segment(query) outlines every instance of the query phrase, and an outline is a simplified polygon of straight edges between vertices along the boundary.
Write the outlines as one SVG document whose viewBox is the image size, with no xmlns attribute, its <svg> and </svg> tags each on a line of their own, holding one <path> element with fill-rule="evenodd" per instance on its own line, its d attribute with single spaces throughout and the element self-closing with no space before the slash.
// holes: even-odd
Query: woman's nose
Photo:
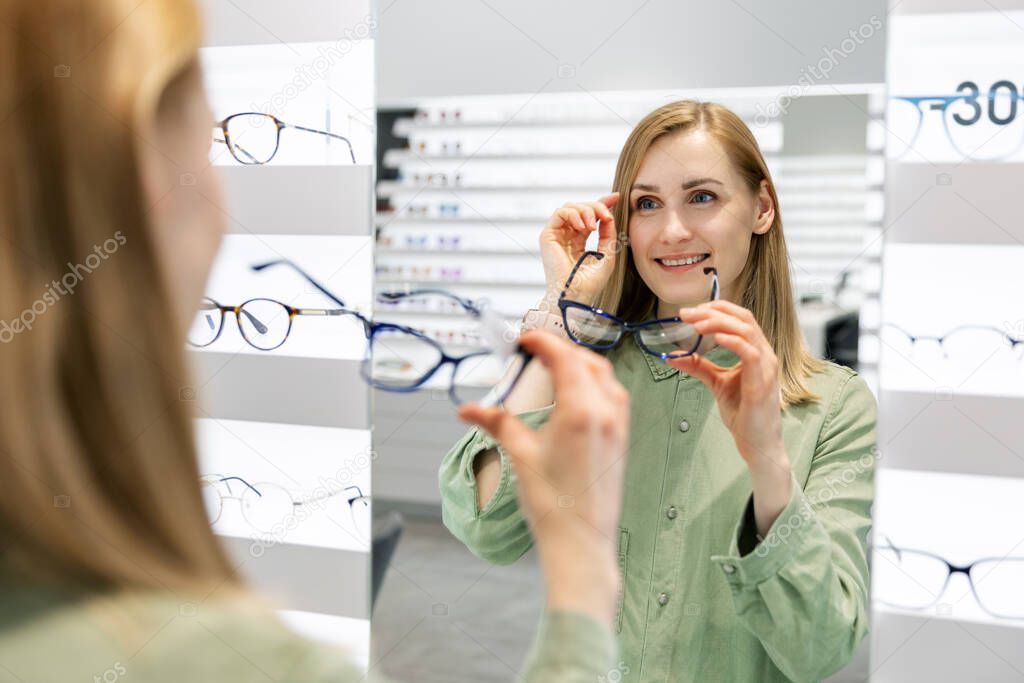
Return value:
<svg viewBox="0 0 1024 683">
<path fill-rule="evenodd" d="M 661 241 L 666 244 L 670 244 L 691 238 L 693 234 L 691 230 L 687 227 L 683 217 L 676 212 L 666 212 L 666 222 L 661 230 L 660 237 Z"/>
</svg>

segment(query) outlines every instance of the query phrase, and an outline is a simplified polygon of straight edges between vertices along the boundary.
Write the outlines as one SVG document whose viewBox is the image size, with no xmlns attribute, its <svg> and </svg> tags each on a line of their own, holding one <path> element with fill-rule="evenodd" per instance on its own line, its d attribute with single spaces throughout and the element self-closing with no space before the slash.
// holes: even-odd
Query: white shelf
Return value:
<svg viewBox="0 0 1024 683">
<path fill-rule="evenodd" d="M 905 683 L 909 681 L 927 681 L 931 683 L 1004 683 L 1021 679 L 1024 673 L 1024 649 L 1020 645 L 1024 634 L 1018 626 L 1010 624 L 980 623 L 875 610 L 871 630 L 871 683 Z"/>
<path fill-rule="evenodd" d="M 895 391 L 886 389 L 883 382 L 880 399 L 880 413 L 885 416 L 878 426 L 878 436 L 883 452 L 882 466 L 888 468 L 1024 478 L 1024 451 L 1021 447 L 1021 418 L 1024 414 L 1024 399 L 924 392 Z"/>
<path fill-rule="evenodd" d="M 367 165 L 276 166 L 271 163 L 263 166 L 234 165 L 216 167 L 223 180 L 229 231 L 242 234 L 321 235 L 371 235 L 373 166 Z"/>
<path fill-rule="evenodd" d="M 302 636 L 328 644 L 347 654 L 351 662 L 363 673 L 368 670 L 371 632 L 369 619 L 358 619 L 298 610 L 279 610 L 277 614 L 287 627 Z"/>
<path fill-rule="evenodd" d="M 249 539 L 230 536 L 220 536 L 221 541 L 246 581 L 281 608 L 361 619 L 369 618 L 370 553 L 284 543 L 266 547 L 255 554 L 251 552 L 252 543 Z"/>
<path fill-rule="evenodd" d="M 1017 195 L 1024 184 L 1024 163 L 906 164 L 890 162 L 888 172 L 887 212 L 891 217 L 886 238 L 888 243 L 955 243 L 1005 245 L 1019 246 L 1024 243 L 1024 226 L 1017 203 L 1005 199 Z M 918 201 L 926 193 L 926 200 Z"/>
<path fill-rule="evenodd" d="M 549 183 L 507 183 L 499 185 L 466 183 L 455 185 L 442 185 L 401 181 L 379 181 L 377 187 L 377 196 L 387 197 L 404 192 L 422 192 L 426 193 L 445 192 L 454 194 L 463 192 L 472 193 L 562 192 L 573 193 L 588 196 L 598 196 L 608 191 L 608 184 L 583 183 L 572 184 L 563 179 L 554 179 Z M 869 188 L 864 177 L 836 176 L 834 177 L 804 177 L 796 179 L 783 179 L 776 182 L 777 192 L 782 195 L 788 192 L 827 191 L 832 193 L 845 191 L 850 193 L 861 192 Z M 780 195 L 780 202 L 785 200 Z M 610 173 L 607 179 L 612 180 Z"/>
<path fill-rule="evenodd" d="M 360 361 L 307 358 L 277 355 L 231 354 L 207 352 L 189 354 L 196 369 L 194 373 L 196 387 L 182 388 L 183 397 L 197 402 L 197 417 L 206 417 L 328 427 L 363 429 L 369 428 L 368 389 L 360 376 Z"/>
<path fill-rule="evenodd" d="M 244 420 L 197 418 L 194 424 L 200 455 L 200 473 L 241 476 L 249 482 L 270 481 L 294 491 L 339 490 L 357 485 L 365 495 L 372 495 L 371 472 L 374 455 L 371 445 L 371 435 L 369 429 L 350 429 L 271 423 Z"/>
</svg>

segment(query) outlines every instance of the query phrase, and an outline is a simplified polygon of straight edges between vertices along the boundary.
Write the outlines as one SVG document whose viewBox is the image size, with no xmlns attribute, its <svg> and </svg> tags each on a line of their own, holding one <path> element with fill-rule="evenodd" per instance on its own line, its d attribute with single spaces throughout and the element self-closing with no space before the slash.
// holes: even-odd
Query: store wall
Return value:
<svg viewBox="0 0 1024 683">
<path fill-rule="evenodd" d="M 611 0 L 573 0 L 545 3 L 542 13 L 534 5 L 502 0 L 420 0 L 416 2 L 382 1 L 378 49 L 378 104 L 385 108 L 416 97 L 546 91 L 627 90 L 684 87 L 695 88 L 791 84 L 804 77 L 816 83 L 864 83 L 884 81 L 885 1 L 825 2 L 783 0 L 720 2 L 618 2 Z"/>
</svg>

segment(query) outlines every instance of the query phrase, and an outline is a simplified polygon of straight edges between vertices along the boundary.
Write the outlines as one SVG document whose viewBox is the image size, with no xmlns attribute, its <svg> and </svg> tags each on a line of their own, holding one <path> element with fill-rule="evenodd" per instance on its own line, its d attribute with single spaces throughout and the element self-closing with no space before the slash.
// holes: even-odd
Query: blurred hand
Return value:
<svg viewBox="0 0 1024 683">
<path fill-rule="evenodd" d="M 607 621 L 612 619 L 618 583 L 616 549 L 630 417 L 628 393 L 615 378 L 610 362 L 597 354 L 543 331 L 525 332 L 519 340 L 551 373 L 555 388 L 555 406 L 548 421 L 540 431 L 534 431 L 503 409 L 469 404 L 460 408 L 460 417 L 485 429 L 503 445 L 518 476 L 520 505 L 535 538 L 548 588 L 548 607 L 562 607 L 587 612 Z"/>
</svg>

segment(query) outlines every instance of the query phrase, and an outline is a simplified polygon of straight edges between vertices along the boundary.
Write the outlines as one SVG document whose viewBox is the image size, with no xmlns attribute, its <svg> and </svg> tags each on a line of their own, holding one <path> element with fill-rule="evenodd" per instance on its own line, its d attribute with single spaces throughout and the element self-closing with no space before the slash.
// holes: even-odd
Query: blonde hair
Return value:
<svg viewBox="0 0 1024 683">
<path fill-rule="evenodd" d="M 627 246 L 616 265 L 597 305 L 633 322 L 654 316 L 658 300 L 640 276 L 627 245 L 631 208 L 628 198 L 644 158 L 651 146 L 665 134 L 700 129 L 721 144 L 750 191 L 757 195 L 762 180 L 766 181 L 775 212 L 773 224 L 765 234 L 752 234 L 748 258 L 735 286 L 740 298 L 736 303 L 752 311 L 779 359 L 781 402 L 786 406 L 821 398 L 807 389 L 804 379 L 811 374 L 824 371 L 828 364 L 812 355 L 805 346 L 798 323 L 788 267 L 789 262 L 777 196 L 771 176 L 754 136 L 741 119 L 726 107 L 715 103 L 686 100 L 667 104 L 650 113 L 636 125 L 624 145 L 618 160 L 612 189 L 619 192 L 621 199 L 613 208 L 618 243 Z"/>
<path fill-rule="evenodd" d="M 10 580 L 87 588 L 190 588 L 237 585 L 239 578 L 208 524 L 200 490 L 191 411 L 178 394 L 189 382 L 181 327 L 151 232 L 140 167 L 159 112 L 174 105 L 197 73 L 201 26 L 193 2 L 114 0 L 0 0 L 0 111 L 11 114 L 0 128 L 0 387 L 0 532 L 3 570 Z"/>
</svg>

